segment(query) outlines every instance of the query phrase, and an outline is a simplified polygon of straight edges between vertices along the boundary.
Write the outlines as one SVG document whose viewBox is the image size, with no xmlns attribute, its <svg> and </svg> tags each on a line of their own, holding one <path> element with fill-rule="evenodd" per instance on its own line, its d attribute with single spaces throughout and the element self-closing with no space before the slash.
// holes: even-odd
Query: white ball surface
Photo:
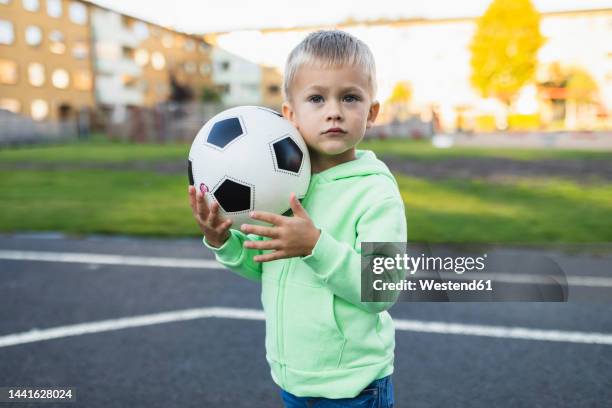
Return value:
<svg viewBox="0 0 612 408">
<path fill-rule="evenodd" d="M 233 220 L 232 228 L 237 229 L 244 223 L 266 225 L 249 217 L 249 213 L 254 210 L 282 214 L 290 210 L 289 197 L 293 191 L 300 200 L 306 194 L 310 180 L 311 170 L 307 146 L 296 128 L 278 113 L 270 109 L 254 106 L 240 106 L 223 111 L 212 118 L 203 126 L 194 139 L 189 154 L 189 181 L 197 190 L 204 191 L 209 204 L 216 200 L 220 205 L 220 211 L 222 216 Z"/>
</svg>

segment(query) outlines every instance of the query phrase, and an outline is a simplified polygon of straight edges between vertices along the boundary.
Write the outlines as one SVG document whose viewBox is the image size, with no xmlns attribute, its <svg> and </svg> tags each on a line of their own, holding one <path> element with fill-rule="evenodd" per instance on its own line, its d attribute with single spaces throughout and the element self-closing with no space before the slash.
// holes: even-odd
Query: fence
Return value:
<svg viewBox="0 0 612 408">
<path fill-rule="evenodd" d="M 27 117 L 17 115 L 5 110 L 0 109 L 0 146 L 5 146 L 40 143 L 56 143 L 75 139 L 83 130 L 76 121 L 35 121 Z"/>
<path fill-rule="evenodd" d="M 86 136 L 91 131 L 103 133 L 116 140 L 142 143 L 191 142 L 202 126 L 213 116 L 230 107 L 220 104 L 187 103 L 189 104 L 164 103 L 153 107 L 123 106 L 102 106 L 93 111 L 86 111 L 68 120 L 54 122 L 50 121 L 39 122 L 23 116 L 0 110 L 0 145 L 5 145 L 58 142 L 75 139 L 80 136 Z M 402 122 L 397 121 L 384 125 L 375 126 L 367 130 L 366 138 L 428 137 L 432 135 L 431 123 L 422 121 L 416 116 Z"/>
</svg>

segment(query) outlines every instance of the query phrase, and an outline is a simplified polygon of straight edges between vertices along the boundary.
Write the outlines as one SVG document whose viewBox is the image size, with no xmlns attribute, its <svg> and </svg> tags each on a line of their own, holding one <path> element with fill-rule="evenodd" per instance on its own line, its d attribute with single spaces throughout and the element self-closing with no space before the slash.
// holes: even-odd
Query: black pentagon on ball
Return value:
<svg viewBox="0 0 612 408">
<path fill-rule="evenodd" d="M 221 120 L 215 123 L 212 127 L 207 138 L 207 142 L 220 148 L 223 148 L 231 142 L 239 137 L 244 133 L 239 118 L 229 118 L 227 119 Z"/>
<path fill-rule="evenodd" d="M 303 158 L 303 153 L 299 147 L 292 138 L 286 137 L 272 144 L 273 146 L 277 168 L 281 170 L 292 172 L 297 174 L 300 170 Z"/>
<path fill-rule="evenodd" d="M 221 207 L 225 212 L 233 212 L 246 211 L 251 209 L 251 187 L 229 179 L 225 179 L 214 192 L 213 194 Z"/>
</svg>

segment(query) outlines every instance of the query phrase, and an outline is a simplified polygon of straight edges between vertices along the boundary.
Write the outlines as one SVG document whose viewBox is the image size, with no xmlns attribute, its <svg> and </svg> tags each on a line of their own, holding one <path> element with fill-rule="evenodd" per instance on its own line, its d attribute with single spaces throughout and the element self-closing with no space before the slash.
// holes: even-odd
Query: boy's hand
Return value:
<svg viewBox="0 0 612 408">
<path fill-rule="evenodd" d="M 271 240 L 261 241 L 244 241 L 244 247 L 249 248 L 268 250 L 274 250 L 273 252 L 256 256 L 252 259 L 257 262 L 265 262 L 279 259 L 310 255 L 320 236 L 320 231 L 315 226 L 294 193 L 292 193 L 290 199 L 290 204 L 294 217 L 288 217 L 266 212 L 251 212 L 251 218 L 267 222 L 273 224 L 273 227 L 258 226 L 249 224 L 243 224 L 241 230 L 246 233 L 250 233 L 271 238 Z"/>
<path fill-rule="evenodd" d="M 197 194 L 194 186 L 189 186 L 188 190 L 190 199 L 190 204 L 192 209 L 193 215 L 206 239 L 207 243 L 216 248 L 220 247 L 230 236 L 229 229 L 232 223 L 232 220 L 222 218 L 219 213 L 219 205 L 215 200 L 209 208 L 205 195 L 198 191 Z"/>
</svg>

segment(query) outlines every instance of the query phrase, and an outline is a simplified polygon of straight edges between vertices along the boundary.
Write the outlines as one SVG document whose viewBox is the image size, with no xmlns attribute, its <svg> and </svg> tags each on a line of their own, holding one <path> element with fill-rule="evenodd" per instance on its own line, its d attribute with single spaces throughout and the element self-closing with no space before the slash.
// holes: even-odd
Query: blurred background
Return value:
<svg viewBox="0 0 612 408">
<path fill-rule="evenodd" d="M 386 1 L 374 10 L 341 2 L 327 7 L 329 13 L 317 16 L 316 6 L 293 10 L 273 0 L 264 8 L 240 2 L 223 6 L 185 0 L 175 4 L 112 1 L 0 0 L 0 101 L 3 141 L 21 142 L 48 134 L 103 132 L 108 135 L 141 141 L 188 140 L 209 116 L 229 106 L 252 104 L 280 109 L 283 64 L 289 51 L 312 30 L 334 27 L 345 30 L 364 40 L 376 55 L 380 101 L 383 105 L 377 127 L 368 134 L 374 137 L 429 137 L 437 133 L 490 134 L 482 143 L 507 143 L 499 132 L 530 132 L 520 144 L 540 146 L 549 132 L 590 133 L 592 137 L 560 138 L 559 144 L 612 148 L 595 133 L 612 131 L 612 8 L 610 2 L 566 0 L 562 2 L 498 1 L 473 0 L 458 8 L 440 0 L 431 6 L 403 5 Z M 279 13 L 277 18 L 263 15 L 268 6 Z"/>
<path fill-rule="evenodd" d="M 274 0 L 263 5 L 244 2 L 217 4 L 185 0 L 175 2 L 48 0 L 1 0 L 0 7 L 0 230 L 169 235 L 198 235 L 184 202 L 185 162 L 191 141 L 205 121 L 217 113 L 235 105 L 260 105 L 279 110 L 282 102 L 282 73 L 288 52 L 312 30 L 337 27 L 364 39 L 376 56 L 381 112 L 375 126 L 368 130 L 362 147 L 374 150 L 391 168 L 398 179 L 407 208 L 411 240 L 419 242 L 488 242 L 565 243 L 608 242 L 612 241 L 612 1 L 472 0 L 457 4 L 441 0 L 419 5 L 382 1 L 375 7 L 343 1 L 296 7 Z"/>
</svg>

